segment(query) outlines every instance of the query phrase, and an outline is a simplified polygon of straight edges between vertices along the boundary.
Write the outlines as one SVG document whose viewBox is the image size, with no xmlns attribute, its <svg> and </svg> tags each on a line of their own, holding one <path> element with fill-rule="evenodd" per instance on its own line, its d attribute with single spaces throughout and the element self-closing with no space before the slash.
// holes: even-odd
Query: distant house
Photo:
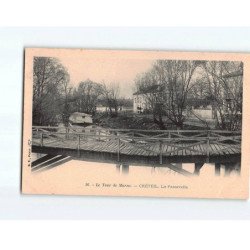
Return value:
<svg viewBox="0 0 250 250">
<path fill-rule="evenodd" d="M 150 105 L 148 97 L 150 95 L 155 94 L 160 92 L 160 86 L 158 85 L 153 85 L 141 90 L 139 90 L 133 94 L 133 112 L 136 113 L 142 113 L 145 111 L 150 109 Z"/>
<path fill-rule="evenodd" d="M 89 125 L 93 123 L 92 116 L 88 114 L 85 113 L 75 112 L 71 114 L 69 118 L 70 123 L 72 124 L 85 125 Z"/>
<path fill-rule="evenodd" d="M 188 117 L 192 118 L 195 117 L 199 119 L 206 120 L 213 120 L 215 117 L 215 112 L 211 100 L 204 98 L 195 98 L 191 96 L 189 96 L 189 97 L 187 100 L 187 107 L 185 111 L 185 116 Z"/>
<path fill-rule="evenodd" d="M 188 113 L 187 111 L 187 115 L 192 117 L 193 116 L 194 116 L 203 120 L 213 120 L 215 118 L 214 111 L 212 105 L 208 105 L 205 107 L 199 107 L 197 108 L 191 107 L 191 111 L 190 109 Z"/>
<path fill-rule="evenodd" d="M 139 92 L 137 92 L 133 94 L 134 98 L 133 105 L 133 112 L 136 113 L 142 113 L 146 108 L 147 110 L 147 99 L 145 95 Z"/>
<path fill-rule="evenodd" d="M 99 113 L 107 112 L 108 111 L 108 107 L 104 105 L 97 105 L 96 108 L 96 112 L 101 112 Z"/>
</svg>

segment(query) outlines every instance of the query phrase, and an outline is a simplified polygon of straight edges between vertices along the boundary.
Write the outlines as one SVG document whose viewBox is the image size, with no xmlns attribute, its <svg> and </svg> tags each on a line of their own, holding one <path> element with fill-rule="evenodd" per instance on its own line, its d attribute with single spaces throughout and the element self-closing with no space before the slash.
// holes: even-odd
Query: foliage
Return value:
<svg viewBox="0 0 250 250">
<path fill-rule="evenodd" d="M 89 114 L 95 114 L 96 110 L 96 106 L 98 102 L 98 100 L 102 94 L 103 92 L 103 88 L 101 84 L 92 81 L 88 79 L 88 80 L 80 82 L 76 88 L 75 87 L 72 99 L 73 107 L 74 111 L 83 112 Z"/>
<path fill-rule="evenodd" d="M 33 124 L 38 125 L 52 125 L 56 123 L 60 115 L 62 115 L 64 107 L 64 100 L 67 94 L 68 85 L 69 81 L 69 75 L 67 71 L 63 66 L 58 60 L 54 58 L 44 57 L 35 57 L 33 63 Z"/>
<path fill-rule="evenodd" d="M 165 127 L 161 117 L 164 115 L 166 115 L 170 121 L 180 128 L 182 128 L 185 117 L 184 117 L 183 113 L 186 106 L 187 96 L 188 92 L 190 88 L 193 75 L 198 65 L 197 62 L 193 61 L 167 60 L 157 60 L 150 71 L 145 74 L 143 74 L 141 78 L 137 79 L 137 84 L 139 89 L 142 90 L 151 86 L 157 85 L 158 87 L 157 91 L 145 93 L 145 95 L 152 110 L 154 116 L 154 120 L 163 130 Z"/>
<path fill-rule="evenodd" d="M 217 127 L 221 129 L 235 130 L 240 129 L 241 123 L 238 118 L 242 112 L 242 77 L 243 67 L 242 63 L 238 62 L 208 61 L 163 60 L 157 60 L 149 71 L 143 73 L 136 78 L 135 83 L 137 87 L 138 93 L 142 94 L 146 100 L 148 106 L 146 110 L 151 110 L 154 118 L 154 122 L 163 130 L 165 127 L 162 116 L 166 116 L 177 127 L 182 128 L 186 118 L 185 111 L 193 108 L 211 106 L 215 117 Z"/>
<path fill-rule="evenodd" d="M 118 114 L 119 103 L 118 98 L 119 100 L 119 95 L 120 89 L 118 84 L 112 84 L 109 86 L 107 86 L 104 82 L 103 85 L 103 97 L 106 108 L 107 106 L 109 111 L 110 116 L 116 117 Z"/>
</svg>

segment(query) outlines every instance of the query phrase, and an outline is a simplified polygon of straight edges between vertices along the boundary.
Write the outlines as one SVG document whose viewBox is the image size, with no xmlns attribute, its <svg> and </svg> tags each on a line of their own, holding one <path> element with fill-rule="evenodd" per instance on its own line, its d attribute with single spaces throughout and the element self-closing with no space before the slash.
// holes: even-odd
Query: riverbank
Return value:
<svg viewBox="0 0 250 250">
<path fill-rule="evenodd" d="M 149 116 L 142 116 L 130 114 L 120 114 L 116 117 L 111 117 L 107 114 L 102 113 L 100 114 L 96 114 L 93 118 L 93 123 L 97 125 L 102 127 L 106 127 L 114 129 L 142 129 L 149 130 L 149 129 L 153 130 L 157 130 L 160 128 L 154 123 L 153 119 Z"/>
<path fill-rule="evenodd" d="M 111 117 L 106 113 L 97 113 L 93 118 L 93 122 L 98 126 L 106 128 L 117 129 L 130 129 L 151 130 L 160 130 L 159 126 L 155 123 L 154 122 L 153 117 L 152 115 L 132 114 L 120 114 L 119 113 L 117 117 Z M 200 124 L 200 128 L 197 124 L 184 124 L 184 129 L 197 130 L 197 125 L 199 129 L 207 129 L 206 127 L 202 127 L 202 124 Z M 166 120 L 165 123 L 166 129 L 172 130 L 176 130 L 176 126 Z"/>
</svg>

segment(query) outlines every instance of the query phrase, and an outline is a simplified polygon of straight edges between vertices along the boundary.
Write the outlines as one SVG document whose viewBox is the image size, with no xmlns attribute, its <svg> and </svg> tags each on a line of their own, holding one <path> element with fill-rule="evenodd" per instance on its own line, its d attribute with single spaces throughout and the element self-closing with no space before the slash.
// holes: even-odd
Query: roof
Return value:
<svg viewBox="0 0 250 250">
<path fill-rule="evenodd" d="M 211 105 L 212 102 L 213 101 L 207 98 L 187 98 L 187 105 L 190 106 L 206 106 Z"/>
<path fill-rule="evenodd" d="M 91 116 L 91 115 L 84 113 L 79 112 L 75 112 L 70 115 L 73 115 L 86 116 Z"/>
<path fill-rule="evenodd" d="M 138 92 L 133 93 L 133 95 L 145 94 L 150 93 L 154 93 L 160 91 L 159 89 L 160 85 L 152 85 L 150 86 L 149 86 L 143 89 L 136 91 Z"/>
</svg>

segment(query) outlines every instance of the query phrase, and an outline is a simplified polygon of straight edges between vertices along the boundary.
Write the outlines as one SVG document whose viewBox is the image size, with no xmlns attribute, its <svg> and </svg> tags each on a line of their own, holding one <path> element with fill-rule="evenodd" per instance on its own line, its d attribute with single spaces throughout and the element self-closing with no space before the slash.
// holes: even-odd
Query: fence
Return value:
<svg viewBox="0 0 250 250">
<path fill-rule="evenodd" d="M 41 147 L 52 146 L 55 142 L 63 148 L 66 145 L 75 149 L 78 151 L 84 150 L 84 145 L 88 142 L 95 142 L 91 145 L 97 145 L 101 143 L 105 146 L 105 142 L 108 145 L 112 144 L 117 154 L 117 159 L 119 162 L 122 151 L 121 148 L 130 147 L 133 145 L 133 151 L 131 148 L 131 154 L 136 154 L 141 148 L 141 153 L 149 156 L 158 155 L 160 164 L 163 162 L 163 157 L 177 155 L 181 152 L 181 155 L 203 155 L 209 158 L 210 153 L 220 154 L 227 150 L 227 152 L 233 154 L 236 152 L 240 151 L 241 137 L 241 131 L 200 130 L 141 130 L 121 129 L 87 128 L 78 128 L 66 127 L 62 128 L 54 127 L 47 127 L 35 126 L 32 128 L 33 134 L 33 140 Z"/>
</svg>

